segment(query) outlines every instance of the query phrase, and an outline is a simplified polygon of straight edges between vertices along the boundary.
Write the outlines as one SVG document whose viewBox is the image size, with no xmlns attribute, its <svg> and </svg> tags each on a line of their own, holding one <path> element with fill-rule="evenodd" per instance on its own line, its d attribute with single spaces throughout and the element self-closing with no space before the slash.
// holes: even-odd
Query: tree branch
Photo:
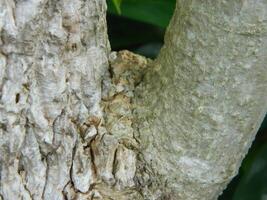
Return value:
<svg viewBox="0 0 267 200">
<path fill-rule="evenodd" d="M 144 159 L 160 176 L 160 183 L 166 182 L 171 199 L 215 199 L 237 173 L 242 160 L 246 154 L 264 117 L 267 107 L 267 69 L 266 65 L 267 59 L 267 2 L 262 0 L 258 1 L 248 0 L 244 1 L 198 0 L 178 0 L 175 12 L 165 37 L 165 43 L 154 65 L 154 69 L 146 75 L 145 82 L 139 87 L 136 98 L 138 104 L 137 115 L 139 122 L 138 130 L 145 149 L 143 153 Z"/>
</svg>

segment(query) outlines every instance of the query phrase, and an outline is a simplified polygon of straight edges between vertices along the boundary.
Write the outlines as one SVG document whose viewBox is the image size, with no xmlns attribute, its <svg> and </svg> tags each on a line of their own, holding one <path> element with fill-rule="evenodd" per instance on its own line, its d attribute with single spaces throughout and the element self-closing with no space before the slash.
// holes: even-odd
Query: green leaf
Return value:
<svg viewBox="0 0 267 200">
<path fill-rule="evenodd" d="M 266 115 L 263 122 L 262 122 L 260 130 L 261 131 L 267 130 L 267 113 Z"/>
<path fill-rule="evenodd" d="M 108 18 L 108 27 L 109 39 L 113 50 L 118 50 L 125 49 L 125 48 L 133 51 L 135 49 L 143 45 L 148 43 L 163 42 L 164 30 L 164 29 L 159 28 L 152 25 L 141 23 L 134 20 L 132 20 L 128 18 L 120 17 L 113 15 L 109 15 Z"/>
<path fill-rule="evenodd" d="M 172 16 L 175 6 L 175 4 L 176 0 L 123 0 L 123 4 L 121 4 L 121 16 L 128 17 L 128 18 L 151 24 L 158 26 L 162 28 L 166 28 Z M 108 2 L 108 12 L 113 14 L 118 15 L 117 9 L 114 5 L 114 4 L 109 1 Z"/>
<path fill-rule="evenodd" d="M 113 3 L 115 7 L 118 14 L 120 15 L 121 13 L 121 6 L 122 0 L 112 0 Z"/>
<path fill-rule="evenodd" d="M 251 166 L 244 176 L 242 177 L 234 195 L 234 196 L 233 200 L 261 200 L 266 199 L 267 195 L 267 145 L 265 144 L 257 155 Z"/>
</svg>

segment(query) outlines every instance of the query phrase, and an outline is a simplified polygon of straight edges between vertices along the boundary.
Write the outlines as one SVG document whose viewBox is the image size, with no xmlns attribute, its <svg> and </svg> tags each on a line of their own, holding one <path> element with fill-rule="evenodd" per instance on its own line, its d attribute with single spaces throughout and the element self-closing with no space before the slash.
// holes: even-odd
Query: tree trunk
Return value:
<svg viewBox="0 0 267 200">
<path fill-rule="evenodd" d="M 153 61 L 126 51 L 111 54 L 107 36 L 106 15 L 106 4 L 104 0 L 30 0 L 26 1 L 0 0 L 0 29 L 1 33 L 0 74 L 0 199 L 43 199 L 47 200 L 80 199 L 152 200 L 167 199 L 216 199 L 231 179 L 237 172 L 241 162 L 253 140 L 267 108 L 267 74 L 266 70 L 267 52 L 267 3 L 263 0 L 235 0 L 227 2 L 219 0 L 178 0 L 175 13 L 166 34 L 165 43 L 158 58 Z"/>
</svg>

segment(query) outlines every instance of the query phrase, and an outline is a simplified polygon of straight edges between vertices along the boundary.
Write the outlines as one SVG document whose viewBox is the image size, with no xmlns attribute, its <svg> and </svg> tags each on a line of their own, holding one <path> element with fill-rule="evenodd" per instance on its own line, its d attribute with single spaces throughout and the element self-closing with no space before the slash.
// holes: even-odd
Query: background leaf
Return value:
<svg viewBox="0 0 267 200">
<path fill-rule="evenodd" d="M 250 168 L 240 180 L 239 184 L 234 195 L 233 200 L 263 200 L 267 199 L 267 145 L 265 145 L 260 151 L 256 157 Z"/>
<path fill-rule="evenodd" d="M 116 10 L 118 14 L 121 14 L 121 6 L 122 0 L 112 0 L 113 3 Z"/>
<path fill-rule="evenodd" d="M 123 0 L 123 2 L 120 6 L 121 11 L 121 15 L 128 18 L 155 25 L 164 28 L 167 26 L 170 20 L 175 7 L 175 1 L 177 0 Z M 108 5 L 108 12 L 113 14 L 117 14 L 118 13 L 116 8 L 112 2 L 111 1 L 107 1 Z"/>
<path fill-rule="evenodd" d="M 132 51 L 146 56 L 151 58 L 155 58 L 163 42 L 164 29 L 149 24 L 143 23 L 123 17 L 119 17 L 118 15 L 112 15 L 108 14 L 107 23 L 108 21 L 108 29 L 109 39 L 113 50 L 117 51 L 123 49 L 127 49 Z"/>
</svg>

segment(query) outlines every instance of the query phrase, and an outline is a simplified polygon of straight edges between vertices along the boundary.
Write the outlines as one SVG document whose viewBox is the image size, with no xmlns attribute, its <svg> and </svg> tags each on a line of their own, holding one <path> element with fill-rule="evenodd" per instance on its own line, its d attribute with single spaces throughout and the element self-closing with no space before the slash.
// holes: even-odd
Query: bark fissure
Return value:
<svg viewBox="0 0 267 200">
<path fill-rule="evenodd" d="M 44 199 L 45 188 L 46 188 L 48 177 L 48 167 L 47 165 L 45 172 L 45 182 L 44 187 L 41 194 L 41 198 Z M 44 161 L 45 159 L 47 164 L 48 156 L 47 154 L 45 157 L 44 155 Z"/>
</svg>

